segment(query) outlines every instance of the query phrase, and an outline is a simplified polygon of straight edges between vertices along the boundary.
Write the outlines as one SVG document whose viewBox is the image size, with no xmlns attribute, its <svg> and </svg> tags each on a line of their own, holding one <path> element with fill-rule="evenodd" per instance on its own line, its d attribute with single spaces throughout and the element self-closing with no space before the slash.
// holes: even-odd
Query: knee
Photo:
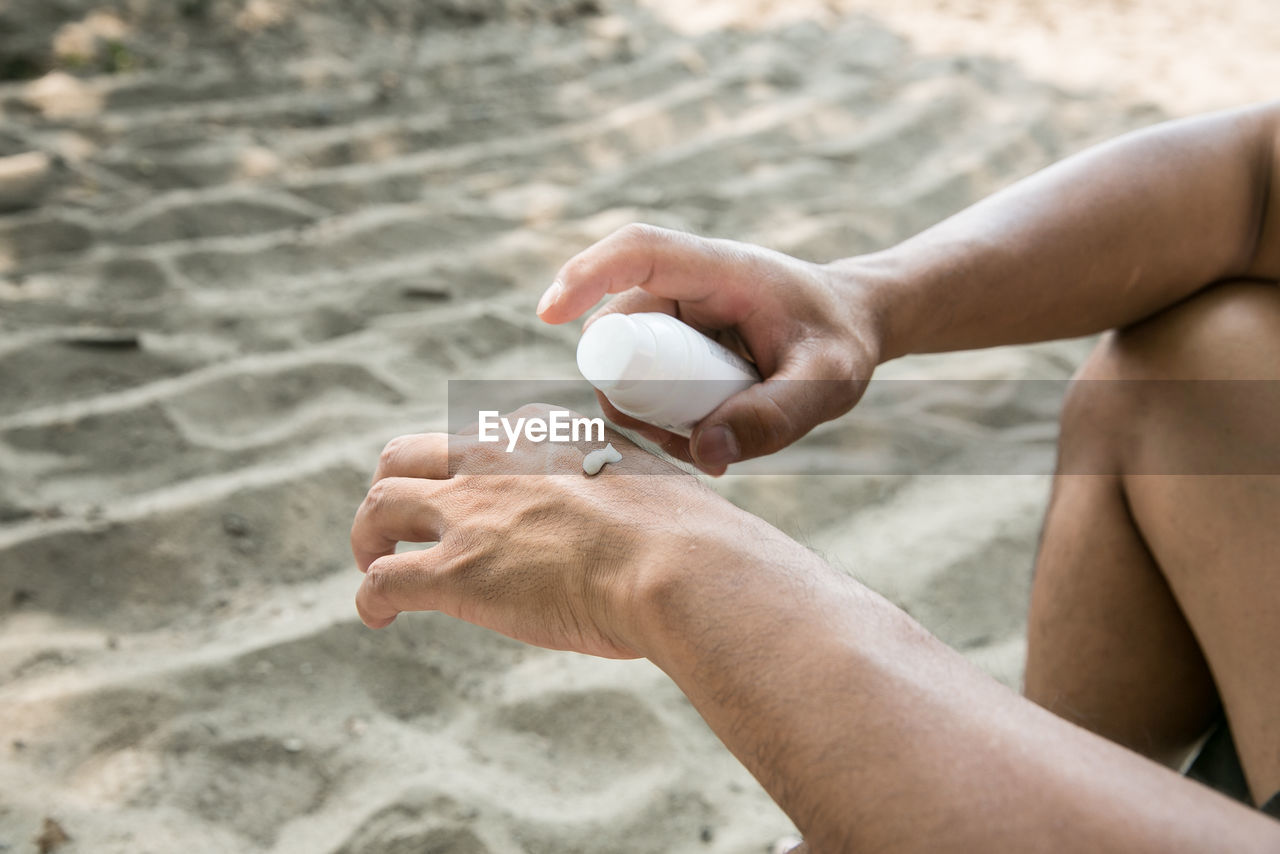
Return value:
<svg viewBox="0 0 1280 854">
<path fill-rule="evenodd" d="M 1228 419 L 1232 410 L 1250 406 L 1261 411 L 1264 400 L 1274 396 L 1269 383 L 1242 395 L 1242 383 L 1179 383 L 1183 380 L 1280 380 L 1280 288 L 1274 284 L 1240 282 L 1214 286 L 1143 321 L 1105 335 L 1072 380 L 1064 401 L 1061 420 L 1060 459 L 1088 471 L 1115 471 L 1117 459 L 1130 458 L 1144 438 L 1151 436 L 1151 424 L 1191 423 L 1188 413 L 1211 411 L 1220 423 Z"/>
<path fill-rule="evenodd" d="M 1272 283 L 1234 282 L 1213 286 L 1137 324 L 1107 334 L 1076 378 L 1092 379 L 1155 380 L 1219 380 L 1278 379 L 1276 358 L 1280 353 L 1280 287 Z"/>
<path fill-rule="evenodd" d="M 1124 378 L 1171 380 L 1272 380 L 1280 378 L 1277 369 L 1280 357 L 1280 287 L 1273 283 L 1232 282 L 1213 286 L 1141 322 L 1112 334 L 1106 343 L 1108 365 Z"/>
<path fill-rule="evenodd" d="M 1117 463 L 1134 440 L 1135 410 L 1133 400 L 1123 392 L 1125 380 L 1131 378 L 1137 369 L 1118 332 L 1105 334 L 1068 384 L 1060 415 L 1057 470 L 1059 474 L 1111 474 L 1117 470 Z"/>
</svg>

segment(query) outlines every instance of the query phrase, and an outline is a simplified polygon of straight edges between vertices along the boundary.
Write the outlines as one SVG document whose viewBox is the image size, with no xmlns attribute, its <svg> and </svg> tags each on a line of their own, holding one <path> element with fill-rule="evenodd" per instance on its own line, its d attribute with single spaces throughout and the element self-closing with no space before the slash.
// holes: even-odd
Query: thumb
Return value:
<svg viewBox="0 0 1280 854">
<path fill-rule="evenodd" d="M 708 474 L 720 476 L 731 463 L 773 453 L 797 441 L 820 423 L 836 418 L 850 410 L 865 390 L 869 377 L 830 379 L 814 379 L 841 375 L 831 357 L 820 355 L 794 355 L 766 380 L 732 396 L 701 421 L 690 438 L 691 454 L 697 466 Z"/>
</svg>

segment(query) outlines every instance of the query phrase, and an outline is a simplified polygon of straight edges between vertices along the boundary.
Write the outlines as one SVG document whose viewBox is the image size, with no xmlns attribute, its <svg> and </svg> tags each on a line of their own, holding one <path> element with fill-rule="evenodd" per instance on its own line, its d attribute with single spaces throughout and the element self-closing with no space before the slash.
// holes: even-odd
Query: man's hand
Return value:
<svg viewBox="0 0 1280 854">
<path fill-rule="evenodd" d="M 627 226 L 568 261 L 538 306 L 542 320 L 559 324 L 578 318 L 606 294 L 618 295 L 598 312 L 663 311 L 745 347 L 767 381 L 728 399 L 697 426 L 690 440 L 639 425 L 601 402 L 610 418 L 657 441 L 666 451 L 716 475 L 735 461 L 772 453 L 854 406 L 877 363 L 911 353 L 970 349 L 1086 335 L 1135 323 L 1215 282 L 1235 278 L 1280 279 L 1280 194 L 1271 186 L 1280 180 L 1280 101 L 1260 106 L 1169 123 L 1093 148 L 1023 181 L 892 248 L 819 266 L 759 247 L 639 225 Z"/>
<path fill-rule="evenodd" d="M 638 422 L 616 411 L 602 395 L 600 403 L 611 420 L 652 439 L 675 457 L 692 462 L 708 473 L 719 475 L 733 462 L 772 453 L 796 441 L 816 425 L 846 413 L 860 397 L 880 356 L 877 312 L 861 290 L 847 278 L 836 279 L 823 267 L 749 244 L 703 238 L 650 226 L 628 225 L 568 261 L 538 307 L 540 317 L 549 323 L 564 323 L 581 315 L 606 294 L 617 295 L 591 317 L 588 323 L 609 312 L 663 311 L 742 350 L 754 360 L 766 382 L 735 395 L 703 419 L 689 439 Z"/>
<path fill-rule="evenodd" d="M 582 474 L 582 450 L 566 445 L 526 445 L 513 454 L 470 437 L 430 434 L 397 439 L 388 446 L 352 532 L 353 551 L 366 575 L 356 602 L 366 624 L 385 627 L 403 610 L 435 609 L 536 645 L 612 657 L 646 656 L 675 680 L 714 731 L 777 800 L 815 851 L 879 850 L 1196 852 L 1209 850 L 1276 851 L 1275 822 L 1032 705 L 981 673 L 894 607 L 766 524 L 722 500 L 698 480 L 612 435 L 624 458 L 590 479 Z M 397 541 L 439 542 L 423 551 L 393 554 Z"/>
<path fill-rule="evenodd" d="M 474 435 L 419 434 L 396 438 L 384 449 L 368 495 L 358 510 L 351 534 L 352 550 L 365 577 L 356 598 L 361 619 L 372 628 L 385 627 L 402 611 L 437 610 L 535 645 L 617 658 L 642 656 L 645 607 L 667 564 L 664 556 L 703 519 L 724 526 L 725 516 L 749 518 L 687 473 L 641 450 L 616 433 L 606 437 L 624 456 L 594 477 L 583 475 L 583 450 L 572 445 L 523 443 L 509 454 L 500 446 L 479 443 Z M 424 550 L 395 554 L 397 542 L 439 542 Z M 527 406 L 514 415 L 546 417 L 547 406 Z"/>
</svg>

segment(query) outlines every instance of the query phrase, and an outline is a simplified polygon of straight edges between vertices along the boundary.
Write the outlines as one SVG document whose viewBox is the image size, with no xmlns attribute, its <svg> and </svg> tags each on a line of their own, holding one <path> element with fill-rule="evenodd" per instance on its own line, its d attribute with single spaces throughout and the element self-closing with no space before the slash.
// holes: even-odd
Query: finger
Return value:
<svg viewBox="0 0 1280 854">
<path fill-rule="evenodd" d="M 600 318 L 606 315 L 616 313 L 632 314 L 647 312 L 659 312 L 671 315 L 678 315 L 676 302 L 641 289 L 633 288 L 614 297 L 590 315 L 583 325 L 583 332 Z"/>
<path fill-rule="evenodd" d="M 392 554 L 398 542 L 434 542 L 439 540 L 443 526 L 443 519 L 439 509 L 439 492 L 446 481 L 398 477 L 386 477 L 375 482 L 357 511 L 351 533 L 351 547 L 358 567 L 364 572 L 376 558 Z"/>
<path fill-rule="evenodd" d="M 703 302 L 728 325 L 745 317 L 754 303 L 749 292 L 754 290 L 752 276 L 732 277 L 731 272 L 746 265 L 745 255 L 733 251 L 731 242 L 707 239 L 653 226 L 634 224 L 621 229 L 580 253 L 565 264 L 538 306 L 538 315 L 548 323 L 564 323 L 579 316 L 606 295 L 641 288 L 659 297 L 686 302 Z M 735 287 L 725 287 L 730 280 Z"/>
<path fill-rule="evenodd" d="M 851 377 L 854 372 L 838 365 L 836 358 L 821 352 L 797 350 L 768 379 L 729 398 L 701 421 L 690 438 L 695 465 L 709 474 L 720 476 L 731 463 L 773 453 L 801 438 L 818 424 L 844 414 L 855 404 L 865 389 L 868 378 L 817 379 L 821 377 Z"/>
<path fill-rule="evenodd" d="M 405 611 L 436 610 L 440 602 L 441 546 L 435 546 L 428 549 L 381 557 L 370 565 L 356 594 L 356 607 L 361 620 L 371 628 L 382 628 L 393 622 L 397 615 Z"/>
<path fill-rule="evenodd" d="M 732 329 L 716 329 L 697 322 L 681 312 L 677 301 L 658 296 L 642 289 L 632 289 L 616 296 L 592 313 L 584 323 L 583 332 L 599 319 L 609 314 L 618 313 L 631 314 L 647 312 L 660 312 L 679 318 L 686 324 L 709 336 L 748 359 L 750 355 L 737 332 Z"/>
<path fill-rule="evenodd" d="M 439 479 L 448 478 L 449 438 L 445 433 L 407 434 L 391 440 L 382 450 L 372 482 L 388 477 L 405 477 Z"/>
</svg>

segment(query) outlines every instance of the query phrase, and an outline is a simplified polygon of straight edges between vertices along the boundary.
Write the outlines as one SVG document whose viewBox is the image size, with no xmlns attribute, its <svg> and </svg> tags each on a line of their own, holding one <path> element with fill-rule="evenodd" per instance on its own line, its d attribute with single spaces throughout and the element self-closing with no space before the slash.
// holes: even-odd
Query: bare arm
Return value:
<svg viewBox="0 0 1280 854">
<path fill-rule="evenodd" d="M 365 623 L 381 628 L 405 611 L 435 609 L 537 645 L 612 657 L 647 656 L 673 678 L 720 737 L 796 823 L 813 852 L 885 851 L 922 852 L 1255 852 L 1280 850 L 1280 825 L 1164 768 L 1050 714 L 983 675 L 884 599 L 833 569 L 783 534 L 618 436 L 610 437 L 624 457 L 594 478 L 582 476 L 580 449 L 534 445 L 511 457 L 467 438 L 433 435 L 403 437 L 389 445 L 353 526 L 352 547 L 365 577 L 356 601 Z M 437 541 L 433 548 L 394 554 L 397 541 Z"/>
<path fill-rule="evenodd" d="M 705 418 L 690 440 L 640 425 L 601 403 L 615 421 L 646 434 L 672 453 L 718 475 L 732 462 L 774 452 L 855 405 L 876 365 L 897 356 L 1077 336 L 1134 323 L 1220 279 L 1280 279 L 1280 134 L 1280 101 L 1266 105 L 1160 125 L 1082 153 L 1010 187 L 891 249 L 819 266 L 754 246 L 643 227 L 625 228 L 569 260 L 538 309 L 544 320 L 559 324 L 581 315 L 606 294 L 617 294 L 601 311 L 666 311 L 706 330 L 732 330 L 753 354 L 767 382 L 735 396 Z"/>
<path fill-rule="evenodd" d="M 882 315 L 883 360 L 911 352 L 952 350 L 1075 336 L 1133 323 L 1219 280 L 1238 278 L 1280 279 L 1280 194 L 1271 188 L 1280 175 L 1280 107 L 1279 103 L 1164 124 L 1099 146 L 1034 175 L 887 251 L 830 265 L 850 288 L 870 288 Z"/>
<path fill-rule="evenodd" d="M 666 586 L 659 585 L 651 634 L 638 646 L 679 684 L 720 738 L 755 775 L 800 828 L 810 852 L 889 851 L 914 852 L 1139 852 L 1274 851 L 1280 843 L 1280 824 L 1043 710 L 988 678 L 881 597 L 833 570 L 794 543 L 752 521 L 735 533 L 700 531 L 697 565 L 681 565 L 679 544 L 674 544 Z"/>
</svg>

